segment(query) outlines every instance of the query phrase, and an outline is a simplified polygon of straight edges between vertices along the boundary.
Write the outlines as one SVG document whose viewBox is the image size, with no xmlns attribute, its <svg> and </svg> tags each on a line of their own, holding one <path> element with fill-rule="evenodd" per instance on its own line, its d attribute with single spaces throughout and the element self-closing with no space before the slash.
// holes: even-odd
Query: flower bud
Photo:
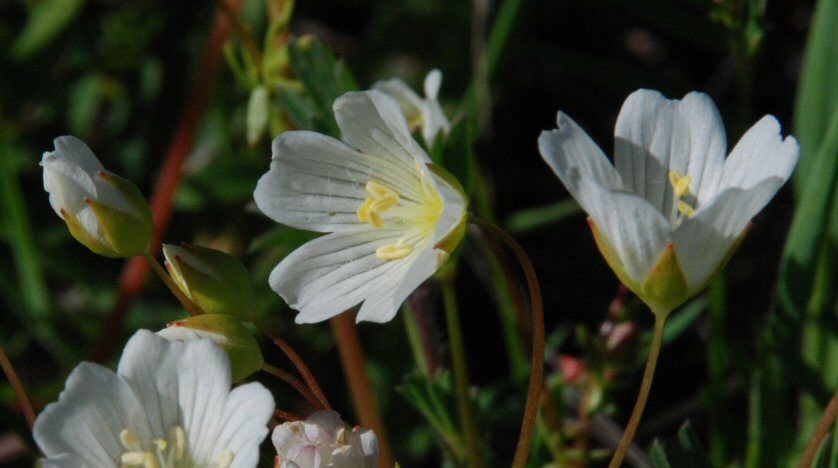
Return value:
<svg viewBox="0 0 838 468">
<path fill-rule="evenodd" d="M 266 87 L 261 85 L 252 90 L 248 103 L 246 120 L 247 126 L 247 139 L 248 143 L 251 147 L 255 147 L 263 137 L 268 126 L 270 118 L 270 96 Z"/>
<path fill-rule="evenodd" d="M 251 317 L 255 307 L 255 299 L 252 284 L 248 271 L 239 261 L 229 254 L 213 249 L 184 243 L 181 247 L 169 244 L 163 244 L 163 252 L 166 259 L 166 266 L 173 280 L 189 299 L 207 314 L 225 314 L 247 320 Z"/>
<path fill-rule="evenodd" d="M 237 319 L 228 315 L 206 314 L 169 322 L 166 328 L 157 332 L 157 334 L 169 340 L 176 341 L 188 341 L 200 339 L 209 339 L 221 346 L 227 354 L 230 360 L 233 381 L 238 382 L 261 368 L 264 363 L 263 357 L 258 344 L 248 329 Z"/>
<path fill-rule="evenodd" d="M 55 212 L 64 219 L 73 237 L 94 252 L 107 257 L 130 257 L 147 252 L 152 233 L 152 218 L 148 203 L 133 183 L 107 171 L 83 141 L 71 136 L 63 136 L 54 139 L 55 151 L 44 153 L 40 164 L 44 170 L 44 188 L 49 194 L 49 201 Z"/>
</svg>

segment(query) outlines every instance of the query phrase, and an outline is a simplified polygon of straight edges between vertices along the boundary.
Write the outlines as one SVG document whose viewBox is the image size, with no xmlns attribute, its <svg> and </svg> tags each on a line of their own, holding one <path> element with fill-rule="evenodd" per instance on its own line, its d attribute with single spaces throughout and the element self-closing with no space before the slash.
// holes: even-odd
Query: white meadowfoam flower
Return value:
<svg viewBox="0 0 838 468">
<path fill-rule="evenodd" d="M 274 407 L 272 395 L 259 383 L 250 383 L 231 390 L 229 361 L 224 351 L 210 340 L 173 342 L 141 329 L 130 339 L 120 360 L 117 373 L 94 363 L 82 363 L 73 370 L 58 401 L 47 406 L 37 418 L 32 435 L 46 458 L 42 460 L 44 468 L 77 468 L 82 467 L 233 468 L 256 467 L 259 455 L 259 445 L 268 433 L 267 425 Z"/>
<path fill-rule="evenodd" d="M 668 100 L 656 91 L 638 90 L 628 97 L 617 119 L 614 165 L 582 129 L 566 115 L 559 111 L 556 130 L 542 132 L 538 146 L 544 159 L 587 213 L 600 251 L 622 282 L 638 295 L 656 314 L 665 315 L 703 288 L 732 254 L 751 220 L 770 200 L 792 173 L 798 158 L 798 144 L 792 136 L 782 138 L 780 125 L 773 116 L 766 115 L 748 130 L 725 159 L 727 144 L 722 120 L 712 100 L 703 93 L 691 92 L 681 100 Z"/>
<path fill-rule="evenodd" d="M 448 134 L 451 126 L 440 105 L 437 98 L 442 79 L 442 74 L 437 68 L 428 73 L 424 81 L 424 87 L 425 99 L 416 94 L 402 79 L 393 79 L 377 82 L 373 85 L 373 89 L 383 92 L 396 100 L 406 118 L 411 131 L 421 127 L 424 140 L 429 145 L 433 144 L 438 133 Z"/>
<path fill-rule="evenodd" d="M 385 322 L 391 320 L 406 297 L 440 266 L 461 239 L 465 229 L 467 201 L 457 181 L 431 162 L 427 155 L 413 139 L 396 102 L 378 91 L 348 93 L 335 101 L 333 106 L 343 141 L 309 131 L 285 132 L 274 140 L 271 168 L 259 181 L 253 197 L 260 210 L 276 221 L 296 228 L 329 233 L 304 245 L 287 256 L 272 272 L 269 279 L 271 287 L 298 311 L 296 323 L 311 323 L 325 320 L 363 301 L 356 321 Z"/>
<path fill-rule="evenodd" d="M 289 422 L 276 427 L 272 435 L 272 441 L 277 451 L 276 466 L 280 468 L 324 468 L 329 467 L 352 468 L 376 468 L 378 464 L 378 444 L 376 436 L 371 430 L 358 427 L 350 428 L 341 420 L 339 414 L 330 410 L 321 410 L 310 415 L 305 421 Z"/>
</svg>

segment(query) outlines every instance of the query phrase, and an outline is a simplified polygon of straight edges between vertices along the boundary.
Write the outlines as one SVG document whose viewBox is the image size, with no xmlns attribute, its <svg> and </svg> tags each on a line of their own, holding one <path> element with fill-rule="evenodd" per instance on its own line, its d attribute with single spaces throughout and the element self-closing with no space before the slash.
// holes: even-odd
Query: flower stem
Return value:
<svg viewBox="0 0 838 468">
<path fill-rule="evenodd" d="M 166 285 L 188 312 L 193 316 L 202 315 L 203 311 L 187 297 L 175 283 L 171 277 L 165 269 L 150 253 L 146 253 L 144 257 L 150 265 L 152 269 L 157 275 Z"/>
<path fill-rule="evenodd" d="M 522 247 L 514 238 L 501 228 L 481 218 L 471 215 L 469 220 L 497 236 L 513 251 L 524 272 L 529 289 L 532 312 L 532 321 L 531 325 L 532 337 L 532 352 L 531 356 L 532 368 L 528 388 L 527 399 L 518 442 L 512 466 L 516 468 L 522 468 L 526 466 L 534 435 L 540 401 L 540 397 L 543 386 L 543 366 L 545 346 L 543 305 L 540 287 L 531 261 Z"/>
<path fill-rule="evenodd" d="M 36 417 L 33 408 L 21 381 L 6 353 L 3 347 L 0 345 L 0 366 L 5 374 L 16 395 L 29 428 L 32 429 L 34 425 Z"/>
<path fill-rule="evenodd" d="M 254 325 L 274 343 L 290 360 L 302 377 L 308 388 L 318 401 L 321 407 L 328 409 L 332 408 L 322 389 L 311 371 L 299 355 L 288 342 L 281 337 L 273 333 L 263 324 L 257 321 L 253 321 Z"/>
<path fill-rule="evenodd" d="M 343 313 L 333 317 L 330 321 L 342 364 L 347 380 L 355 409 L 362 425 L 374 431 L 378 439 L 380 450 L 379 467 L 390 467 L 394 465 L 394 461 L 388 439 L 369 376 L 366 370 L 363 352 L 352 314 Z"/>
<path fill-rule="evenodd" d="M 468 467 L 478 467 L 483 466 L 482 454 L 480 444 L 478 427 L 474 410 L 469 393 L 469 378 L 456 294 L 453 278 L 453 272 L 443 275 L 442 286 L 445 310 L 454 375 L 458 406 L 466 445 L 467 463 Z"/>
<path fill-rule="evenodd" d="M 836 391 L 826 408 L 824 413 L 817 425 L 815 430 L 802 455 L 798 467 L 801 468 L 807 468 L 811 467 L 818 450 L 823 440 L 827 435 L 830 429 L 835 423 L 838 412 L 838 391 Z"/>
<path fill-rule="evenodd" d="M 666 318 L 666 314 L 655 314 L 655 323 L 653 337 L 648 356 L 640 389 L 637 397 L 636 402 L 623 436 L 609 464 L 609 468 L 615 468 L 620 466 L 631 445 L 645 407 L 650 391 L 662 343 L 663 334 Z"/>
<path fill-rule="evenodd" d="M 324 408 L 323 404 L 301 380 L 285 370 L 266 363 L 262 365 L 262 370 L 284 381 L 290 385 L 302 395 L 312 406 L 316 411 Z"/>
</svg>

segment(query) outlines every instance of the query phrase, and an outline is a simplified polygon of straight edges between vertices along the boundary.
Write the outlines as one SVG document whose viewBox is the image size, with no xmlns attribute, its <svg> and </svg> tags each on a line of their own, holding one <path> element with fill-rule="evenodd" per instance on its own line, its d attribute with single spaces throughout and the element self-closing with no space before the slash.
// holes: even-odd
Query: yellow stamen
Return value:
<svg viewBox="0 0 838 468">
<path fill-rule="evenodd" d="M 382 184 L 375 181 L 369 181 L 365 187 L 368 194 L 362 206 L 356 211 L 359 221 L 364 222 L 368 222 L 376 228 L 383 228 L 383 222 L 380 214 L 392 208 L 398 204 L 400 198 L 397 192 L 390 188 Z"/>
<path fill-rule="evenodd" d="M 404 258 L 412 252 L 413 246 L 409 243 L 400 240 L 395 243 L 385 245 L 376 249 L 376 256 L 381 259 L 388 260 L 392 260 Z"/>
<path fill-rule="evenodd" d="M 672 186 L 675 197 L 678 199 L 677 208 L 680 213 L 688 217 L 692 217 L 695 213 L 695 208 L 680 198 L 691 195 L 690 188 L 692 180 L 692 175 L 681 175 L 678 171 L 672 170 L 669 173 L 669 179 Z"/>
</svg>

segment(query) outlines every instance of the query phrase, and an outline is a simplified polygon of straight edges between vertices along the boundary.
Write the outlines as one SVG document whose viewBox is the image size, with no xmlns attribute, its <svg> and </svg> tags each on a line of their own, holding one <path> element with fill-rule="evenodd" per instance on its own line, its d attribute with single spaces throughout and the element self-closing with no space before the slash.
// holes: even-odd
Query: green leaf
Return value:
<svg viewBox="0 0 838 468">
<path fill-rule="evenodd" d="M 712 468 L 712 465 L 693 430 L 689 421 L 683 424 L 679 430 L 676 438 L 667 439 L 663 441 L 656 439 L 651 449 L 650 454 L 654 468 Z"/>
<path fill-rule="evenodd" d="M 32 5 L 29 18 L 24 28 L 11 47 L 10 56 L 14 59 L 20 61 L 25 60 L 45 47 L 53 40 L 69 25 L 79 12 L 84 4 L 84 0 L 41 0 L 28 3 Z"/>
<path fill-rule="evenodd" d="M 465 447 L 458 425 L 457 402 L 451 373 L 446 370 L 437 372 L 435 378 L 431 379 L 419 374 L 414 374 L 407 376 L 402 384 L 397 387 L 396 391 L 404 397 L 426 420 L 440 438 L 448 451 L 453 455 L 455 459 L 462 460 L 465 455 Z"/>
<path fill-rule="evenodd" d="M 833 442 L 831 434 L 828 434 L 822 441 L 814 459 L 812 463 L 812 468 L 834 468 L 838 462 L 833 452 Z"/>
</svg>

